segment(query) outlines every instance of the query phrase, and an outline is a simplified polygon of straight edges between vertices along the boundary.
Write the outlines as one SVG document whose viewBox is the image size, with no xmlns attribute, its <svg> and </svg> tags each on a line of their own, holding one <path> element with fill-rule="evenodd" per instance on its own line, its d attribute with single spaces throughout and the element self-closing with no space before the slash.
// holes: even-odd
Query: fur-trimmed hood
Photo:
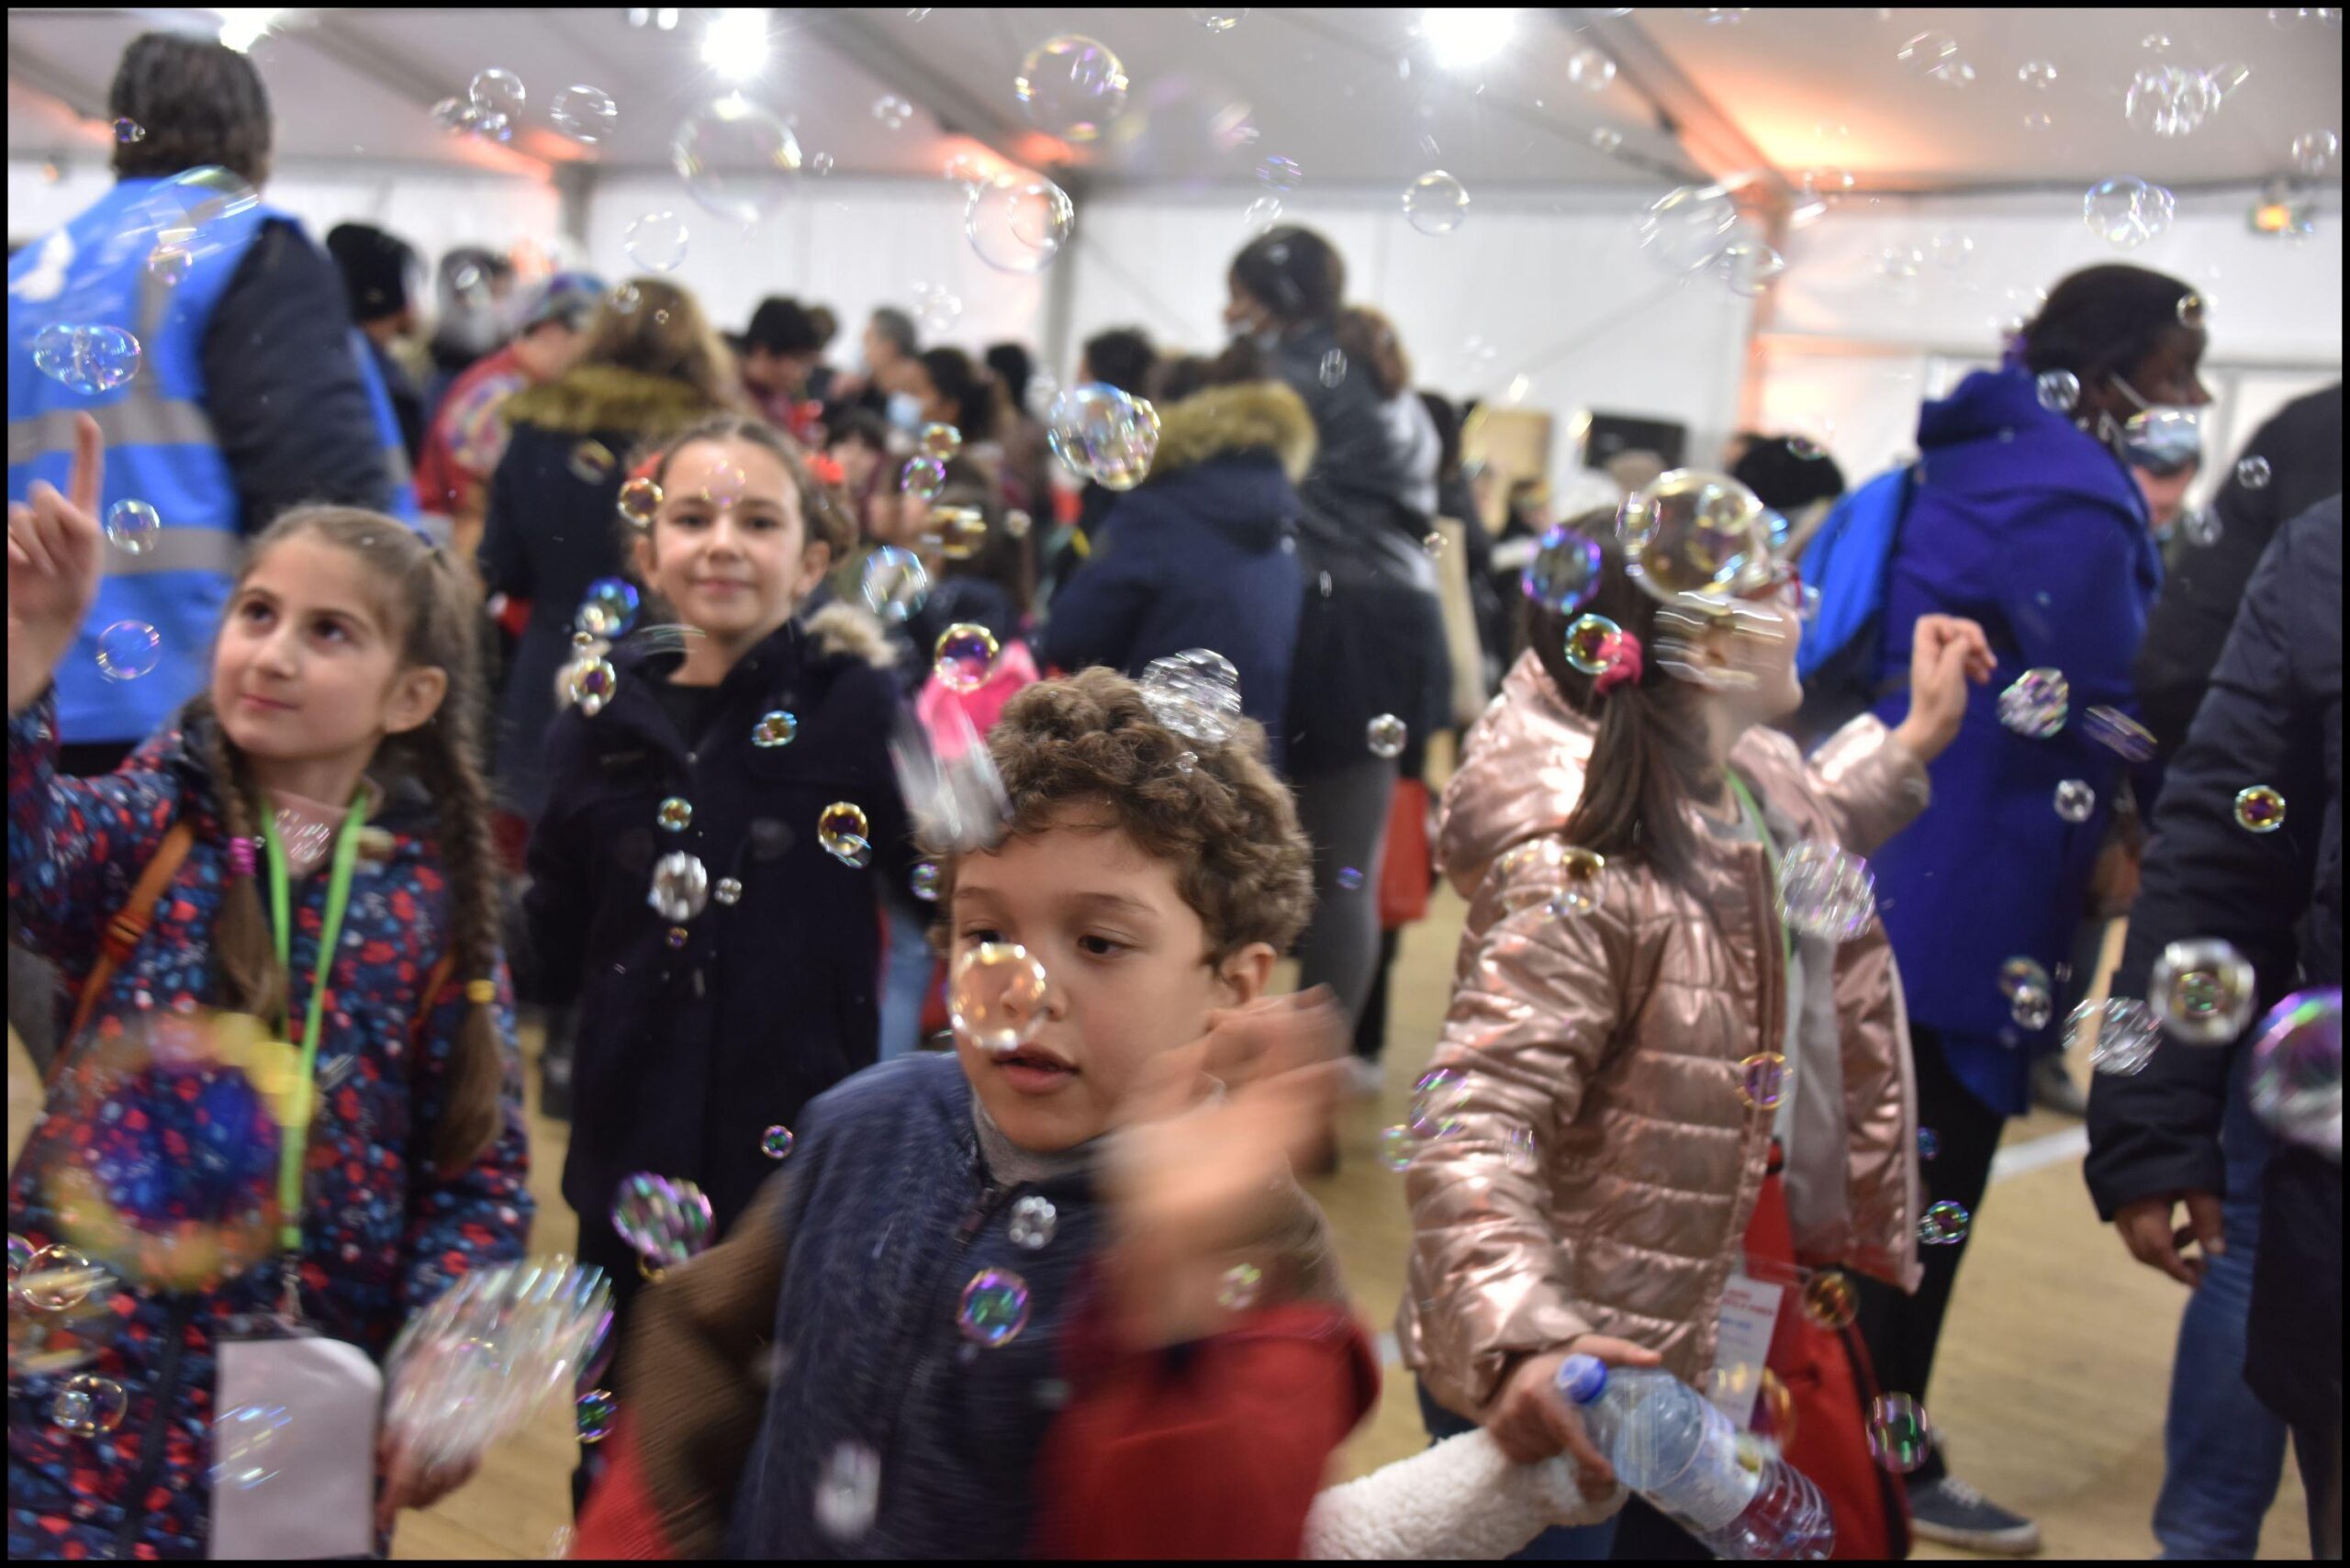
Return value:
<svg viewBox="0 0 2350 1568">
<path fill-rule="evenodd" d="M 1278 458 L 1292 485 L 1303 478 L 1311 465 L 1316 446 L 1313 419 L 1301 397 L 1279 381 L 1259 381 L 1209 388 L 1169 407 L 1164 414 L 1159 442 L 1149 472 L 1152 479 L 1204 463 L 1219 455 L 1242 452 L 1269 452 Z"/>
<path fill-rule="evenodd" d="M 890 668 L 897 663 L 899 651 L 878 618 L 845 600 L 836 599 L 806 613 L 801 621 L 811 641 L 824 654 L 856 658 L 876 668 Z"/>
<path fill-rule="evenodd" d="M 565 434 L 624 431 L 657 440 L 720 409 L 689 383 L 607 364 L 580 364 L 554 381 L 517 392 L 502 406 L 501 413 L 510 423 L 527 423 Z"/>
</svg>

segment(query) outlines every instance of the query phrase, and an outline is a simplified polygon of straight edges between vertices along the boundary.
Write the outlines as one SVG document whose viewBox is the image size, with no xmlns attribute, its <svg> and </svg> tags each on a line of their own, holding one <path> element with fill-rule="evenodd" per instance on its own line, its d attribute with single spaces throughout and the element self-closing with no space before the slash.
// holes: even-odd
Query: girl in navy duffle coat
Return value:
<svg viewBox="0 0 2350 1568">
<path fill-rule="evenodd" d="M 233 590 L 212 657 L 210 688 L 111 776 L 61 776 L 50 678 L 95 597 L 104 549 L 95 518 L 102 442 L 84 418 L 69 498 L 44 486 L 9 513 L 9 898 L 23 940 L 58 968 L 60 1025 L 85 1010 L 84 1027 L 64 1038 L 46 1107 L 11 1175 L 11 1295 L 28 1251 L 38 1277 L 70 1249 L 106 1272 L 76 1309 L 12 1300 L 8 1539 L 11 1557 L 199 1557 L 207 1554 L 217 1348 L 229 1338 L 267 1337 L 290 1274 L 305 1325 L 381 1359 L 404 1319 L 471 1269 L 520 1257 L 532 1215 L 483 783 L 475 770 L 473 627 L 480 597 L 467 571 L 393 519 L 348 508 L 290 512 L 259 540 Z M 143 1039 L 222 1043 L 245 1014 L 280 1039 L 303 1039 L 331 880 L 318 855 L 352 811 L 365 813 L 319 1024 L 297 1254 L 277 1257 L 282 1089 L 212 1053 L 176 1061 L 138 1054 Z M 290 964 L 276 967 L 258 834 L 289 874 Z M 142 933 L 112 932 L 151 865 L 177 854 Z M 462 1475 L 387 1488 L 378 1511 L 430 1502 Z M 17 1350 L 77 1346 L 20 1380 Z M 137 674 L 140 645 L 102 640 Z"/>
</svg>

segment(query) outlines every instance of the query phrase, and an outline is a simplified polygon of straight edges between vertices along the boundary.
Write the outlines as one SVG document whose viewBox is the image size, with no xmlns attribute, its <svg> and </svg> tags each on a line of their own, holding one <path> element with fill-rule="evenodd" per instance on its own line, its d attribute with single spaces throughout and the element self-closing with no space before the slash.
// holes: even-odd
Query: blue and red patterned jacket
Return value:
<svg viewBox="0 0 2350 1568">
<path fill-rule="evenodd" d="M 420 995 L 453 932 L 451 889 L 433 836 L 433 812 L 395 792 L 375 816 L 378 853 L 361 858 L 328 986 L 303 1208 L 300 1296 L 306 1323 L 381 1358 L 405 1318 L 467 1271 L 522 1255 L 532 1218 L 509 980 L 499 963 L 497 1008 L 509 1063 L 503 1133 L 468 1169 L 443 1176 L 429 1159 L 450 1057 L 464 1011 L 464 975 L 453 973 L 435 997 Z M 78 1163 L 101 1174 L 140 1166 L 164 1189 L 155 1212 L 171 1215 L 174 1161 L 261 1190 L 209 1210 L 274 1215 L 276 1127 L 264 1118 L 228 1137 L 207 1119 L 210 1101 L 113 1093 L 94 1120 L 65 1090 L 88 1051 L 138 1028 L 138 1014 L 200 1011 L 216 1000 L 210 935 L 220 903 L 228 852 L 202 748 L 167 726 L 111 776 L 80 779 L 58 774 L 52 703 L 46 698 L 8 722 L 8 894 L 22 942 L 58 966 L 60 1038 L 108 925 L 174 823 L 185 815 L 196 832 L 142 939 L 112 975 L 82 1037 L 66 1044 L 57 1088 L 11 1174 L 8 1232 L 38 1248 L 63 1238 L 51 1199 L 57 1173 Z M 190 1289 L 128 1277 L 113 1294 L 95 1360 L 45 1377 L 12 1378 L 8 1406 L 8 1541 L 10 1557 L 205 1557 L 207 1546 L 217 1344 L 267 1331 L 281 1272 L 274 1260 Z M 78 1437 L 52 1422 L 58 1383 L 77 1372 L 112 1380 L 128 1396 L 118 1425 Z M 306 1016 L 329 878 L 317 873 L 296 887 L 289 1005 L 295 1020 Z M 149 1127 L 146 1159 L 121 1160 L 121 1143 Z M 123 1182 L 108 1198 L 136 1208 L 137 1183 Z"/>
</svg>

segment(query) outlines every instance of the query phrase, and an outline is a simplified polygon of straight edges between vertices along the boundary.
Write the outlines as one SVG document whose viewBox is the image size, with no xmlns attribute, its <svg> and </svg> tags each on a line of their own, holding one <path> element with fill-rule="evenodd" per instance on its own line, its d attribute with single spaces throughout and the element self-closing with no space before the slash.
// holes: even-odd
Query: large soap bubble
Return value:
<svg viewBox="0 0 2350 1568">
<path fill-rule="evenodd" d="M 1047 133 L 1076 142 L 1092 141 L 1125 108 L 1129 83 L 1119 59 L 1106 45 L 1080 34 L 1061 34 L 1049 39 L 1024 57 L 1013 90 L 1032 122 Z"/>
<path fill-rule="evenodd" d="M 965 230 L 974 252 L 984 263 L 1002 272 L 1036 273 L 1055 260 L 1074 231 L 1074 208 L 1069 196 L 1058 185 L 1040 176 L 1015 176 L 974 186 L 966 207 Z"/>
<path fill-rule="evenodd" d="M 671 162 L 695 201 L 712 213 L 747 229 L 773 212 L 789 194 L 802 162 L 801 150 L 790 129 L 778 118 L 737 93 L 724 95 L 695 109 L 679 125 L 670 143 Z"/>
<path fill-rule="evenodd" d="M 1105 384 L 1094 384 L 1065 389 L 1053 402 L 1046 423 L 1048 442 L 1054 454 L 1071 472 L 1114 490 L 1131 489 L 1147 475 L 1159 436 L 1159 419 L 1152 404 Z"/>
</svg>

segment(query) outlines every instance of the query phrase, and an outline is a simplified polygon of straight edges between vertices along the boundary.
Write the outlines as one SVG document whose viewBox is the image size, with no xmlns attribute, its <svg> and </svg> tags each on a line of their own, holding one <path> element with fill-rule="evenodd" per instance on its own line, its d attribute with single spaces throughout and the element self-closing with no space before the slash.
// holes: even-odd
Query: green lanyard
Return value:
<svg viewBox="0 0 2350 1568">
<path fill-rule="evenodd" d="M 1740 805 L 1743 813 L 1761 842 L 1771 876 L 1774 904 L 1777 897 L 1780 870 L 1780 857 L 1762 815 L 1759 805 L 1748 786 L 1733 772 L 1728 772 L 1728 780 Z M 1784 959 L 1791 972 L 1795 962 L 1792 934 L 1783 914 L 1778 921 L 1782 936 Z"/>
<path fill-rule="evenodd" d="M 313 1082 L 328 979 L 339 943 L 364 815 L 364 791 L 355 797 L 336 841 L 317 965 L 297 1073 L 288 1098 L 289 1111 L 283 1119 L 278 1191 L 281 1208 L 280 1242 L 290 1265 L 301 1245 L 302 1176 L 312 1115 Z M 270 876 L 271 908 L 277 959 L 290 984 L 291 916 L 287 861 L 271 812 L 263 812 L 263 827 Z"/>
</svg>

